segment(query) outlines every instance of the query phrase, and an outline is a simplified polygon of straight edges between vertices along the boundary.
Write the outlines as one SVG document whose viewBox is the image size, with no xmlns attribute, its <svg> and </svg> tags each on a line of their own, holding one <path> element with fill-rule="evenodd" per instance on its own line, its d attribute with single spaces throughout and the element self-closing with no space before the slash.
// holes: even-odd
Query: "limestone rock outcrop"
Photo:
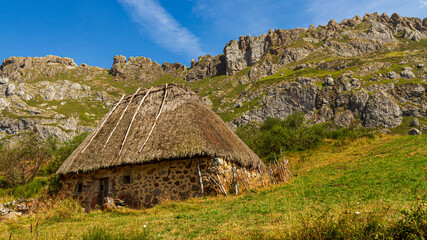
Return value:
<svg viewBox="0 0 427 240">
<path fill-rule="evenodd" d="M 73 59 L 65 57 L 63 58 L 56 56 L 49 55 L 45 57 L 11 57 L 4 60 L 0 66 L 1 76 L 3 78 L 7 78 L 10 80 L 29 80 L 41 77 L 51 77 L 59 73 L 69 71 L 67 70 L 74 69 L 78 66 L 74 63 Z"/>
<path fill-rule="evenodd" d="M 225 60 L 224 55 L 219 55 L 215 57 L 215 58 L 210 55 L 205 55 L 207 56 L 199 57 L 198 61 L 192 61 L 191 67 L 186 74 L 184 79 L 188 82 L 192 82 L 203 79 L 207 77 L 212 77 L 217 75 L 221 75 L 225 74 Z"/>
<path fill-rule="evenodd" d="M 114 60 L 113 65 L 111 68 L 111 73 L 114 77 L 118 77 L 122 79 L 131 79 L 136 80 L 142 82 L 152 82 L 163 76 L 164 72 L 162 66 L 156 62 L 152 62 L 151 59 L 144 57 L 130 57 L 127 59 L 123 56 L 115 56 L 113 60 Z"/>
<path fill-rule="evenodd" d="M 363 114 L 364 120 L 364 126 L 369 127 L 395 127 L 401 124 L 403 119 L 402 118 L 402 113 L 399 107 L 388 94 L 380 90 L 380 91 L 374 93 L 368 100 L 365 107 L 364 116 Z"/>
</svg>

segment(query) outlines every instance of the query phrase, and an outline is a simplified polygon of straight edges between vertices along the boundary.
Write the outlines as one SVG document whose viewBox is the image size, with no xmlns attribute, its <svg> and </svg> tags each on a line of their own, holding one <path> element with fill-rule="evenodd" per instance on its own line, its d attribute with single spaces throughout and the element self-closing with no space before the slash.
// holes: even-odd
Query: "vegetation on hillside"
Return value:
<svg viewBox="0 0 427 240">
<path fill-rule="evenodd" d="M 251 125 L 247 124 L 238 128 L 236 132 L 241 139 L 263 159 L 267 161 L 271 161 L 280 156 L 280 151 L 289 152 L 301 152 L 317 148 L 327 139 L 339 140 L 335 143 L 343 145 L 360 137 L 369 137 L 373 139 L 374 135 L 371 130 L 364 128 L 355 129 L 351 128 L 336 128 L 329 123 L 310 125 L 303 113 L 299 112 L 290 115 L 283 120 L 272 118 L 267 119 L 261 126 Z"/>
<path fill-rule="evenodd" d="M 21 141 L 13 146 L 8 148 L 1 146 L 0 150 L 0 196 L 10 195 L 16 198 L 25 197 L 25 198 L 36 197 L 42 191 L 46 190 L 51 193 L 56 192 L 58 187 L 58 180 L 55 175 L 58 168 L 65 160 L 78 146 L 85 138 L 89 133 L 85 132 L 68 141 L 60 144 L 56 139 L 50 138 L 47 140 L 41 140 L 33 134 L 23 135 Z"/>
</svg>

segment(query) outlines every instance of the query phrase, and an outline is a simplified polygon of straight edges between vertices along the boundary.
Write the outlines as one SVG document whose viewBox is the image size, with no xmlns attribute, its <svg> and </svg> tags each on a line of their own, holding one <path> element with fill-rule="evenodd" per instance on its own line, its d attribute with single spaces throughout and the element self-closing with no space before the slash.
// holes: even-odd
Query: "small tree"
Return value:
<svg viewBox="0 0 427 240">
<path fill-rule="evenodd" d="M 13 147 L 9 148 L 3 147 L 0 153 L 0 171 L 4 176 L 7 183 L 12 187 L 13 187 L 30 182 L 35 176 L 38 170 L 51 156 L 52 141 L 42 141 L 34 134 L 30 134 L 25 136 Z"/>
</svg>

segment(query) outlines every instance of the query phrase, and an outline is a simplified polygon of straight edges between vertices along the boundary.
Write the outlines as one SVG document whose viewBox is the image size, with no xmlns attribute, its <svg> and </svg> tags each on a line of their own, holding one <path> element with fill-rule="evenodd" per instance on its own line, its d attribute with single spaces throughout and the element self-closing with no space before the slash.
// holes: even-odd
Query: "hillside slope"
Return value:
<svg viewBox="0 0 427 240">
<path fill-rule="evenodd" d="M 426 131 L 427 101 L 426 92 L 427 82 L 427 20 L 375 13 L 338 22 L 332 20 L 325 26 L 286 30 L 278 29 L 259 36 L 243 36 L 226 44 L 223 54 L 213 57 L 209 55 L 199 57 L 198 61 L 193 61 L 190 69 L 178 63 L 165 63 L 161 65 L 145 57 L 133 57 L 115 56 L 110 70 L 85 65 L 77 66 L 72 59 L 49 56 L 39 58 L 23 57 L 12 57 L 4 60 L 0 68 L 0 138 L 8 141 L 23 132 L 36 131 L 43 139 L 51 135 L 64 141 L 84 131 L 91 131 L 98 121 L 122 94 L 130 94 L 140 86 L 145 87 L 171 82 L 185 84 L 194 90 L 233 128 L 249 122 L 261 122 L 270 117 L 282 118 L 298 111 L 304 112 L 313 124 L 331 121 L 337 126 L 344 127 L 362 126 L 372 128 L 394 128 L 416 117 L 421 124 L 413 124 L 419 130 Z"/>
<path fill-rule="evenodd" d="M 8 238 L 12 233 L 13 239 L 28 239 L 35 235 L 34 226 L 37 221 L 37 239 L 79 239 L 91 230 L 98 234 L 124 234 L 129 237 L 132 232 L 142 233 L 150 238 L 163 239 L 275 239 L 291 238 L 296 239 L 340 238 L 365 239 L 379 238 L 426 237 L 426 206 L 416 201 L 425 199 L 427 186 L 426 178 L 427 150 L 424 146 L 427 140 L 426 136 L 384 136 L 373 139 L 360 139 L 343 148 L 335 149 L 333 143 L 313 152 L 309 158 L 289 157 L 296 178 L 289 184 L 272 186 L 266 189 L 257 189 L 240 196 L 224 197 L 208 197 L 188 200 L 184 202 L 166 202 L 151 209 L 141 210 L 118 210 L 107 212 L 94 211 L 89 214 L 82 213 L 80 207 L 65 201 L 54 204 L 33 215 L 5 221 L 0 224 L 0 238 Z M 32 224 L 33 233 L 29 232 Z"/>
</svg>

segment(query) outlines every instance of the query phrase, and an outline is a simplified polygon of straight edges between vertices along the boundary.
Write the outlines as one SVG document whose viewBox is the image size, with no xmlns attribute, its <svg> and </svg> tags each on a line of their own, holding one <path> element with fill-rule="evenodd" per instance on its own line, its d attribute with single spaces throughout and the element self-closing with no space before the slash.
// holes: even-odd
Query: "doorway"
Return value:
<svg viewBox="0 0 427 240">
<path fill-rule="evenodd" d="M 103 199 L 106 197 L 108 197 L 109 187 L 109 178 L 101 178 L 100 181 L 100 189 L 99 200 L 99 204 L 102 205 L 103 203 Z"/>
</svg>

